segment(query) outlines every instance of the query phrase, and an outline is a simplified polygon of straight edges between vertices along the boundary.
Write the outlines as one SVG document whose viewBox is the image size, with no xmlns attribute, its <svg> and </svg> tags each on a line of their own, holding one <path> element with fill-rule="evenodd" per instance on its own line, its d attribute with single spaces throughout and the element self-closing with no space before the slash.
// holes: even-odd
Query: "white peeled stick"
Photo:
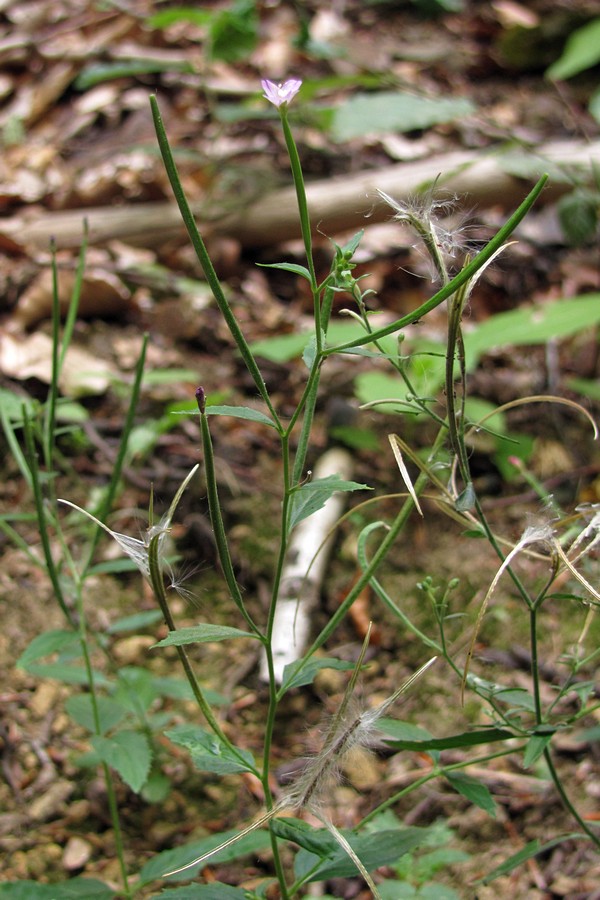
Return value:
<svg viewBox="0 0 600 900">
<path fill-rule="evenodd" d="M 281 685 L 285 667 L 301 658 L 308 643 L 311 627 L 311 614 L 318 604 L 322 585 L 334 537 L 332 530 L 343 512 L 346 499 L 345 492 L 338 492 L 329 497 L 324 506 L 299 523 L 293 530 L 285 561 L 278 595 L 272 635 L 272 646 L 275 680 Z M 312 473 L 315 480 L 337 475 L 344 479 L 350 479 L 352 472 L 352 458 L 349 452 L 341 448 L 331 448 L 319 459 Z M 260 665 L 260 678 L 264 681 L 270 680 L 266 658 L 264 653 Z"/>
</svg>

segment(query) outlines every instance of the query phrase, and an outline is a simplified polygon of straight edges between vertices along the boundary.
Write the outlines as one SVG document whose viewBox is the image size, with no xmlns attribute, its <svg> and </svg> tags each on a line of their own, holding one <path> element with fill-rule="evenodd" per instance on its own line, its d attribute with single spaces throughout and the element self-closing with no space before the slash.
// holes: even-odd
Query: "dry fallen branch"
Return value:
<svg viewBox="0 0 600 900">
<path fill-rule="evenodd" d="M 312 183 L 306 187 L 313 225 L 323 233 L 332 234 L 390 218 L 389 209 L 375 193 L 379 189 L 401 201 L 431 185 L 439 175 L 438 189 L 466 197 L 468 204 L 513 206 L 522 199 L 528 188 L 528 180 L 515 177 L 503 170 L 501 154 L 459 151 L 421 161 L 398 164 L 361 173 Z M 150 247 L 182 234 L 183 228 L 175 203 L 161 202 L 115 207 L 101 207 L 51 213 L 27 210 L 0 222 L 0 235 L 31 250 L 46 249 L 52 236 L 58 247 L 77 247 L 81 242 L 84 218 L 88 223 L 91 242 L 96 245 L 117 239 L 133 244 Z M 211 209 L 210 218 L 206 217 L 206 202 L 193 205 L 204 235 L 227 235 L 238 240 L 245 246 L 266 246 L 300 236 L 294 188 L 285 188 L 268 193 L 260 199 L 219 217 Z M 539 165 L 529 180 L 532 184 L 543 171 L 559 167 L 571 172 L 575 166 L 582 180 L 592 180 L 592 164 L 600 165 L 600 141 L 589 143 L 563 141 L 546 145 L 541 152 L 523 149 L 523 161 L 539 159 Z M 570 182 L 552 179 L 542 198 L 550 201 L 571 188 Z"/>
</svg>

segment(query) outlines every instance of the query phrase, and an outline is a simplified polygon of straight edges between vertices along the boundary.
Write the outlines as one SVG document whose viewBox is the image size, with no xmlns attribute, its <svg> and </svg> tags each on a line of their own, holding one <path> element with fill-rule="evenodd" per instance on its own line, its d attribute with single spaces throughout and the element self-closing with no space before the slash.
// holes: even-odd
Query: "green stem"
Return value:
<svg viewBox="0 0 600 900">
<path fill-rule="evenodd" d="M 364 817 L 356 828 L 361 828 L 381 813 L 392 806 L 405 796 L 432 780 L 447 773 L 459 770 L 507 756 L 517 751 L 525 749 L 525 744 L 518 749 L 513 747 L 484 756 L 455 763 L 444 766 L 434 766 L 430 772 L 414 781 L 409 785 L 393 795 Z"/>
<path fill-rule="evenodd" d="M 258 366 L 226 298 L 203 240 L 196 225 L 194 217 L 184 192 L 162 120 L 155 95 L 151 95 L 150 102 L 158 143 L 168 177 L 187 232 L 219 309 L 235 341 L 239 351 L 261 397 L 267 406 L 278 430 L 282 430 L 279 418 L 271 402 L 267 388 Z"/>
<path fill-rule="evenodd" d="M 362 591 L 369 583 L 407 523 L 414 508 L 414 501 L 408 496 L 387 534 L 375 552 L 369 564 L 338 608 L 328 623 L 322 630 L 304 656 L 298 668 L 297 673 L 301 671 L 311 657 L 325 642 L 335 630 Z M 428 474 L 421 472 L 415 482 L 414 487 L 415 494 L 419 496 L 425 488 L 429 480 Z M 440 430 L 435 440 L 429 458 L 435 458 L 444 440 L 446 432 L 445 428 Z M 278 697 L 282 696 L 281 688 Z"/>
<path fill-rule="evenodd" d="M 82 579 L 77 573 L 74 566 L 71 567 L 76 594 L 75 599 L 79 622 L 78 629 L 79 640 L 85 667 L 94 726 L 94 731 L 97 736 L 102 736 L 102 730 L 93 668 L 91 661 L 87 639 L 87 625 L 82 593 Z M 126 898 L 131 898 L 133 894 L 129 882 L 124 852 L 124 845 L 118 806 L 111 769 L 106 762 L 101 762 L 115 844 L 124 891 Z"/>
<path fill-rule="evenodd" d="M 296 144 L 287 117 L 287 104 L 283 104 L 279 109 L 283 132 L 291 167 L 292 175 L 296 192 L 301 228 L 308 268 L 311 278 L 311 287 L 314 297 L 317 298 L 319 293 L 315 271 L 312 250 L 312 234 L 303 174 Z M 317 303 L 315 310 L 315 326 L 320 326 L 320 310 Z"/>
<path fill-rule="evenodd" d="M 203 402 L 199 402 L 201 432 L 204 456 L 205 474 L 209 512 L 219 558 L 225 579 L 232 599 L 247 623 L 259 640 L 264 641 L 262 634 L 247 610 L 235 575 L 222 516 L 215 471 L 213 447 L 205 409 Z"/>
<path fill-rule="evenodd" d="M 579 826 L 592 840 L 596 847 L 600 848 L 600 837 L 585 821 L 574 806 L 567 794 L 564 788 L 559 775 L 555 768 L 549 746 L 543 750 L 543 755 L 549 771 L 552 780 L 564 806 Z"/>
<path fill-rule="evenodd" d="M 295 454 L 292 478 L 292 485 L 294 486 L 300 483 L 303 477 L 315 412 L 320 381 L 321 361 L 315 358 L 307 384 L 311 388 L 306 391 L 301 399 L 298 409 L 304 406 L 304 412 L 301 429 Z"/>
<path fill-rule="evenodd" d="M 40 478 L 39 463 L 32 426 L 26 409 L 23 405 L 22 410 L 26 455 L 31 477 L 31 482 L 42 549 L 48 573 L 54 594 L 64 616 L 73 629 L 77 631 L 77 624 L 73 615 L 67 604 L 56 565 L 54 560 L 50 543 L 49 530 L 50 520 L 46 510 Z"/>
<path fill-rule="evenodd" d="M 127 453 L 129 438 L 134 426 L 135 417 L 138 411 L 148 342 L 148 334 L 144 333 L 139 357 L 136 366 L 129 404 L 122 428 L 119 446 L 116 458 L 112 466 L 111 477 L 99 507 L 96 512 L 96 517 L 100 522 L 105 522 L 112 507 L 119 485 Z M 97 526 L 87 549 L 87 558 L 83 568 L 84 573 L 89 569 L 101 534 L 101 528 Z"/>
<path fill-rule="evenodd" d="M 56 248 L 53 241 L 51 245 L 52 263 L 52 339 L 51 362 L 51 376 L 49 390 L 45 408 L 43 451 L 44 462 L 47 472 L 53 472 L 53 462 L 56 420 L 56 408 L 59 390 L 58 386 L 59 370 L 60 322 L 60 306 L 56 257 Z"/>
<path fill-rule="evenodd" d="M 259 778 L 259 772 L 254 766 L 250 767 L 247 760 L 229 739 L 222 729 L 202 691 L 184 647 L 176 645 L 176 650 L 197 704 L 210 727 L 223 743 L 240 761 L 245 769 L 252 771 Z M 168 604 L 158 554 L 160 533 L 150 540 L 148 551 L 148 560 L 150 581 L 154 595 L 170 632 L 175 632 L 177 629 Z"/>
</svg>

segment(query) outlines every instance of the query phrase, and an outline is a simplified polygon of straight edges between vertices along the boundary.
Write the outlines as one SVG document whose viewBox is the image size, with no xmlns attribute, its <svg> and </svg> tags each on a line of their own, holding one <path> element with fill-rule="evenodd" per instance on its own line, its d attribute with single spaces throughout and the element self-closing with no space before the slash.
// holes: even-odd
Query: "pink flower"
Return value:
<svg viewBox="0 0 600 900">
<path fill-rule="evenodd" d="M 303 82 L 298 79 L 290 79 L 282 83 L 278 84 L 267 79 L 262 79 L 261 84 L 264 91 L 263 96 L 270 102 L 278 108 L 292 100 L 299 90 Z"/>
</svg>

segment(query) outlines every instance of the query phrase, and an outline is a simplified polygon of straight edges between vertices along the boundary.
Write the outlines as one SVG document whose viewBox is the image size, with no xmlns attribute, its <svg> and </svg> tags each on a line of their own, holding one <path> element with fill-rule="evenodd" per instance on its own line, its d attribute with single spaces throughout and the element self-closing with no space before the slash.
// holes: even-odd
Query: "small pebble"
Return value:
<svg viewBox="0 0 600 900">
<path fill-rule="evenodd" d="M 82 869 L 89 860 L 92 854 L 92 847 L 90 843 L 82 838 L 77 836 L 73 836 L 68 841 L 63 852 L 62 862 L 64 869 L 70 872 Z"/>
</svg>

